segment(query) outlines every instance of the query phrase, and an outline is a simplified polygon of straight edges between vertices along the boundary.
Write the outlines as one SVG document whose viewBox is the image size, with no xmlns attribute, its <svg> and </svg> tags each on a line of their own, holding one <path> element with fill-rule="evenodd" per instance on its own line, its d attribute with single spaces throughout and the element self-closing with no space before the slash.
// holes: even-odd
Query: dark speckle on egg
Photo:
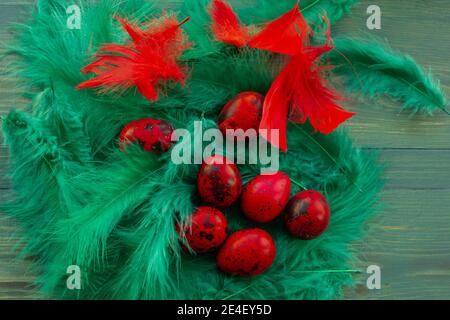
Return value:
<svg viewBox="0 0 450 320">
<path fill-rule="evenodd" d="M 226 241 L 219 251 L 217 258 L 218 267 L 224 272 L 231 275 L 254 276 L 265 272 L 272 264 L 276 255 L 276 246 L 271 236 L 266 231 L 256 228 L 254 229 L 248 229 L 240 230 L 232 234 Z"/>
<path fill-rule="evenodd" d="M 264 100 L 264 96 L 256 92 L 242 92 L 227 103 L 218 116 L 218 125 L 225 137 L 227 130 L 236 130 L 241 129 L 245 131 L 251 129 L 258 130 L 261 119 Z M 237 140 L 241 140 L 245 137 L 238 137 Z"/>
<path fill-rule="evenodd" d="M 202 165 L 198 174 L 197 183 L 198 192 L 203 201 L 216 207 L 222 208 L 232 205 L 240 196 L 242 189 L 242 180 L 239 172 L 235 164 L 227 163 L 229 161 L 224 157 L 219 155 L 215 155 L 205 160 L 205 161 Z"/>
<path fill-rule="evenodd" d="M 285 223 L 288 230 L 293 236 L 305 240 L 310 240 L 316 238 L 325 232 L 330 222 L 330 208 L 324 196 L 320 192 L 310 190 L 298 193 L 290 200 L 286 208 Z"/>
<path fill-rule="evenodd" d="M 225 240 L 227 236 L 228 224 L 226 217 L 217 209 L 209 207 L 198 207 L 190 218 L 189 223 L 182 227 L 178 224 L 176 228 L 178 233 L 181 237 L 184 236 L 192 250 L 197 253 L 204 253 L 212 251 L 218 248 Z"/>
<path fill-rule="evenodd" d="M 160 154 L 169 150 L 172 144 L 171 137 L 174 130 L 173 126 L 169 123 L 163 120 L 155 119 L 141 119 L 131 123 L 124 128 L 121 133 L 119 138 L 120 142 L 119 145 L 121 150 L 124 151 L 127 145 L 138 142 L 144 150 L 157 154 Z"/>
</svg>

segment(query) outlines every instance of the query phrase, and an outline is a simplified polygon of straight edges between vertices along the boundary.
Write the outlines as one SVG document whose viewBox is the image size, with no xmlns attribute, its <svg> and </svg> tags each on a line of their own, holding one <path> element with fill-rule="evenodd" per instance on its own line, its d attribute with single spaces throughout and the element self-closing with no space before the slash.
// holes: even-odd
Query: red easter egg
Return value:
<svg viewBox="0 0 450 320">
<path fill-rule="evenodd" d="M 225 240 L 227 236 L 228 224 L 227 220 L 224 214 L 215 208 L 207 207 L 198 207 L 190 218 L 190 222 L 181 228 L 180 225 L 177 225 L 177 231 L 179 235 L 184 234 L 189 245 L 196 253 L 204 253 L 212 251 L 218 248 Z"/>
<path fill-rule="evenodd" d="M 305 240 L 310 240 L 318 237 L 327 229 L 330 219 L 330 208 L 325 198 L 321 193 L 311 190 L 298 193 L 290 200 L 286 208 L 285 222 L 288 230 L 295 237 Z"/>
<path fill-rule="evenodd" d="M 258 130 L 261 119 L 264 100 L 264 96 L 256 92 L 242 92 L 226 104 L 219 115 L 218 120 L 219 128 L 226 137 L 226 130 L 231 129 L 235 130 L 240 129 L 244 130 L 253 129 Z"/>
<path fill-rule="evenodd" d="M 202 200 L 207 203 L 220 208 L 231 206 L 240 196 L 242 189 L 242 179 L 237 167 L 223 156 L 219 155 L 214 155 L 205 160 L 200 169 L 197 180 L 197 185 L 199 194 Z"/>
<path fill-rule="evenodd" d="M 164 120 L 150 119 L 140 119 L 127 125 L 122 131 L 119 138 L 120 142 L 119 144 L 122 151 L 124 150 L 126 146 L 132 143 L 137 142 L 147 151 L 153 152 L 157 154 L 168 151 L 172 145 L 171 138 L 174 128 L 171 124 Z"/>
<path fill-rule="evenodd" d="M 242 275 L 253 276 L 258 275 L 266 271 L 272 264 L 276 255 L 276 247 L 271 235 L 263 230 L 255 228 L 256 229 L 246 229 L 235 232 L 227 239 L 217 255 L 217 263 L 219 268 L 224 272 L 231 275 Z"/>
<path fill-rule="evenodd" d="M 247 218 L 258 223 L 263 223 L 271 221 L 278 217 L 283 211 L 289 200 L 291 188 L 291 183 L 289 178 L 284 172 L 279 172 L 273 175 L 260 175 L 251 180 L 244 188 L 241 199 L 241 209 Z"/>
</svg>

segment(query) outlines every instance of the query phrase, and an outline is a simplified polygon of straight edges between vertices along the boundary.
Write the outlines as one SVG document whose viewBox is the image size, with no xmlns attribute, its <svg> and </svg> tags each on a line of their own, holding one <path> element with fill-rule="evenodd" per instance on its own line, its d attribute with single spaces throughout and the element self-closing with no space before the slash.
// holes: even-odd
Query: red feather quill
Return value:
<svg viewBox="0 0 450 320">
<path fill-rule="evenodd" d="M 275 20 L 269 23 L 249 41 L 249 46 L 253 48 L 257 48 L 263 50 L 292 56 L 298 54 L 309 41 L 311 30 L 304 18 L 301 12 L 298 3 L 292 10 Z"/>
<path fill-rule="evenodd" d="M 123 92 L 136 85 L 139 92 L 150 101 L 157 100 L 163 89 L 163 82 L 171 81 L 184 83 L 186 75 L 187 67 L 179 64 L 178 60 L 184 51 L 190 47 L 189 43 L 180 26 L 190 19 L 189 18 L 179 24 L 175 17 L 165 16 L 160 19 L 150 20 L 148 30 L 143 30 L 133 23 L 121 18 L 116 18 L 133 40 L 126 45 L 108 44 L 99 48 L 99 52 L 95 56 L 96 60 L 82 69 L 82 73 L 96 73 L 95 77 L 78 85 L 76 89 L 91 88 L 98 88 L 98 93 L 117 92 Z"/>
<path fill-rule="evenodd" d="M 211 28 L 216 39 L 224 43 L 232 45 L 240 48 L 248 44 L 250 36 L 248 27 L 242 24 L 230 5 L 221 0 L 213 0 L 210 9 L 210 14 L 213 21 Z"/>
</svg>

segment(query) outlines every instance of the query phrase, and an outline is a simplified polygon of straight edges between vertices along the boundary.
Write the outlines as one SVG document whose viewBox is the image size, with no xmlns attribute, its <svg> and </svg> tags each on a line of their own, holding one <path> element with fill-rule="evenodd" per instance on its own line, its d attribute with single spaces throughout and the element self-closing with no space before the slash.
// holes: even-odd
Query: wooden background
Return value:
<svg viewBox="0 0 450 320">
<path fill-rule="evenodd" d="M 369 223 L 371 231 L 369 237 L 352 247 L 361 260 L 354 267 L 363 270 L 372 263 L 382 268 L 382 290 L 369 291 L 364 285 L 346 291 L 346 299 L 450 299 L 450 116 L 438 111 L 433 118 L 422 116 L 412 118 L 406 113 L 399 113 L 398 105 L 382 106 L 378 103 L 356 103 L 353 109 L 360 113 L 348 125 L 357 144 L 366 147 L 380 149 L 381 160 L 390 166 L 386 174 L 388 181 L 383 196 L 387 207 L 377 218 Z M 387 39 L 393 47 L 410 54 L 426 67 L 431 67 L 435 75 L 440 78 L 445 91 L 450 96 L 450 17 L 450 0 L 363 0 L 352 10 L 353 14 L 340 22 L 333 30 L 334 34 L 359 36 L 369 33 Z M 17 230 L 14 223 L 0 224 L 0 299 L 43 298 L 29 285 L 34 275 L 27 273 L 27 263 L 16 261 L 12 243 L 9 239 L 12 233 Z M 12 36 L 6 31 L 9 23 L 24 20 L 23 8 L 34 4 L 33 0 L 0 0 L 0 41 L 8 41 Z M 14 81 L 5 74 L 6 61 L 0 61 L 0 114 L 6 114 L 11 107 L 22 108 L 25 104 L 14 85 Z M 366 8 L 372 4 L 380 5 L 382 12 L 382 30 L 370 31 L 366 28 Z M 6 148 L 2 145 L 0 149 L 0 201 L 8 197 L 10 184 L 4 177 L 7 155 Z M 364 280 L 367 276 L 362 274 L 357 276 Z"/>
</svg>

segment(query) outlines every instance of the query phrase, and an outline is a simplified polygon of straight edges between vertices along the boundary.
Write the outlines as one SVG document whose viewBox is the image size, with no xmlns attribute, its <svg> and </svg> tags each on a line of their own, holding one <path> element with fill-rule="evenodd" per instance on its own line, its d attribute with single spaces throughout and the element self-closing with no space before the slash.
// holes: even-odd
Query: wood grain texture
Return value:
<svg viewBox="0 0 450 320">
<path fill-rule="evenodd" d="M 368 223 L 368 237 L 351 247 L 358 259 L 354 267 L 364 271 L 368 265 L 374 264 L 382 267 L 382 290 L 370 291 L 364 285 L 367 275 L 363 273 L 355 276 L 363 283 L 354 289 L 346 289 L 345 299 L 450 299 L 450 118 L 439 111 L 433 118 L 422 116 L 412 118 L 406 113 L 400 113 L 396 104 L 366 101 L 352 104 L 352 109 L 360 114 L 348 123 L 352 135 L 358 145 L 380 150 L 380 161 L 389 165 L 385 177 L 387 181 L 383 196 L 385 207 L 380 215 Z M 354 9 L 352 15 L 345 18 L 333 30 L 333 34 L 360 37 L 370 34 L 386 39 L 395 48 L 408 53 L 427 68 L 431 68 L 436 76 L 440 78 L 446 93 L 450 94 L 450 33 L 446 32 L 450 27 L 450 2 L 446 0 L 374 0 L 363 0 Z M 28 262 L 16 261 L 10 236 L 18 227 L 11 221 L 0 224 L 0 299 L 29 299 L 42 298 L 34 288 L 28 288 L 34 276 L 27 273 Z M 10 107 L 22 108 L 26 105 L 14 84 L 14 80 L 6 77 L 7 62 L 2 61 L 0 67 L 0 114 L 5 114 Z M 6 25 L 22 19 L 21 8 L 26 5 L 33 5 L 33 0 L 17 1 L 0 1 L 0 41 L 9 41 L 11 37 L 6 30 Z M 366 8 L 372 4 L 380 5 L 382 12 L 382 30 L 369 32 L 366 28 Z M 10 197 L 10 183 L 4 176 L 6 172 L 7 149 L 0 146 L 0 201 Z"/>
</svg>

